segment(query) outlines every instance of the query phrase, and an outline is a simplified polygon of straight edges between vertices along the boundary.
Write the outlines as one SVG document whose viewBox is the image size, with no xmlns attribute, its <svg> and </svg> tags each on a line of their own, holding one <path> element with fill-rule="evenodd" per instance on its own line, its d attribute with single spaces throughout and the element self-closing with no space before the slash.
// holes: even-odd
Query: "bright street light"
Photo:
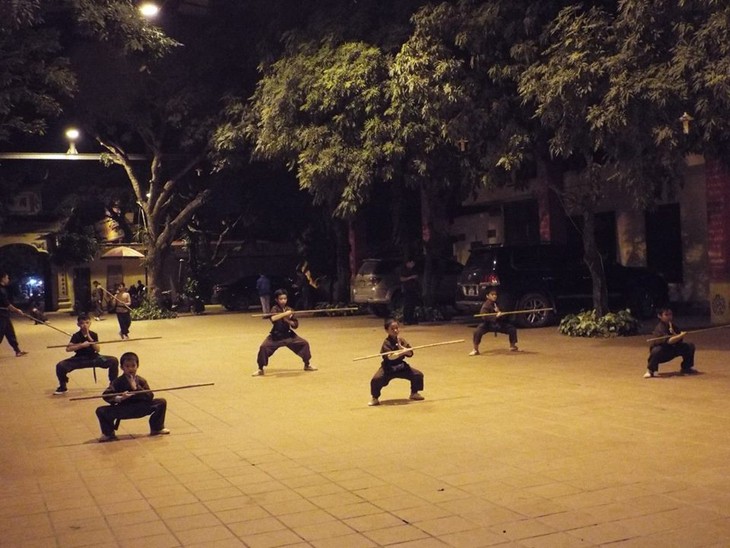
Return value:
<svg viewBox="0 0 730 548">
<path fill-rule="evenodd" d="M 157 16 L 160 10 L 159 6 L 153 2 L 145 2 L 140 5 L 138 9 L 142 16 L 146 18 L 153 18 Z"/>
<path fill-rule="evenodd" d="M 71 154 L 75 155 L 78 154 L 75 144 L 76 140 L 79 138 L 80 134 L 79 130 L 75 128 L 70 128 L 66 130 L 65 135 L 69 142 L 69 147 L 66 154 Z"/>
</svg>

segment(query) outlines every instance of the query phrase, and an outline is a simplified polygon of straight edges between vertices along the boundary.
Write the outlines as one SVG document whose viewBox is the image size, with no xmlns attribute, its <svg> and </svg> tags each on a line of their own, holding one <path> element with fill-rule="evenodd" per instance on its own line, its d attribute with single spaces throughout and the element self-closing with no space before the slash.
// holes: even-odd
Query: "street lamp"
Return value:
<svg viewBox="0 0 730 548">
<path fill-rule="evenodd" d="M 138 8 L 141 15 L 146 18 L 153 18 L 157 16 L 160 10 L 159 6 L 153 2 L 143 2 Z"/>
<path fill-rule="evenodd" d="M 66 130 L 65 135 L 69 142 L 69 147 L 66 154 L 73 155 L 78 155 L 78 152 L 76 148 L 75 141 L 79 138 L 80 134 L 79 130 L 75 128 L 70 128 Z"/>
</svg>

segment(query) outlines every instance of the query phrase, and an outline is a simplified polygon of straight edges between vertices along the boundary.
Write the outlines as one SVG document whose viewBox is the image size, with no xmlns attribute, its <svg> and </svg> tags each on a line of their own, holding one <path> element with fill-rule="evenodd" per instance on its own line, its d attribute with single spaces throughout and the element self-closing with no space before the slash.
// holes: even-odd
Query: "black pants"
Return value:
<svg viewBox="0 0 730 548">
<path fill-rule="evenodd" d="M 165 427 L 166 405 L 166 400 L 161 398 L 156 398 L 152 400 L 122 403 L 123 404 L 101 406 L 96 409 L 96 414 L 100 424 L 101 432 L 107 436 L 114 436 L 118 420 L 136 418 L 140 418 L 150 415 L 149 424 L 151 432 L 158 431 Z"/>
<path fill-rule="evenodd" d="M 517 331 L 513 324 L 498 321 L 496 322 L 483 322 L 474 330 L 473 339 L 474 348 L 477 349 L 484 335 L 489 332 L 508 334 L 510 346 L 515 346 L 517 343 Z"/>
<path fill-rule="evenodd" d="M 258 367 L 261 369 L 268 365 L 269 357 L 281 347 L 287 347 L 300 357 L 303 361 L 305 366 L 308 365 L 311 359 L 311 351 L 308 341 L 296 335 L 295 336 L 277 340 L 269 335 L 260 346 L 257 358 Z"/>
<path fill-rule="evenodd" d="M 93 358 L 85 357 L 80 357 L 74 356 L 70 358 L 63 360 L 56 365 L 56 373 L 60 387 L 65 387 L 68 381 L 68 373 L 76 369 L 100 367 L 98 368 L 108 369 L 108 377 L 110 382 L 118 377 L 119 364 L 117 357 L 109 356 L 99 355 Z"/>
<path fill-rule="evenodd" d="M 17 354 L 20 350 L 17 339 L 11 319 L 7 316 L 0 316 L 0 342 L 2 342 L 3 338 L 7 338 L 7 341 Z"/>
<path fill-rule="evenodd" d="M 371 380 L 371 395 L 375 398 L 379 398 L 383 387 L 388 385 L 391 380 L 397 378 L 409 380 L 411 385 L 411 394 L 423 390 L 424 384 L 424 376 L 422 372 L 404 363 L 402 368 L 386 373 L 385 369 L 381 366 Z"/>
<path fill-rule="evenodd" d="M 120 334 L 123 335 L 128 336 L 130 327 L 132 322 L 131 315 L 128 311 L 123 313 L 118 312 L 116 313 L 120 329 Z"/>
<path fill-rule="evenodd" d="M 650 349 L 650 354 L 648 360 L 648 369 L 655 372 L 658 371 L 659 364 L 667 362 L 677 357 L 682 357 L 681 370 L 686 371 L 694 367 L 694 360 L 695 346 L 693 343 L 679 342 L 675 344 L 663 344 L 655 346 Z"/>
</svg>

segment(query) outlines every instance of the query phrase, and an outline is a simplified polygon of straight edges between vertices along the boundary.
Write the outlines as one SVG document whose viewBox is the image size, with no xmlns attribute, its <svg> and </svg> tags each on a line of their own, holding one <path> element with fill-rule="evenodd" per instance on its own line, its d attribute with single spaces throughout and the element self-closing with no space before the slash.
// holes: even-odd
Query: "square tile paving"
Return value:
<svg viewBox="0 0 730 548">
<path fill-rule="evenodd" d="M 730 384 L 728 331 L 718 330 L 692 334 L 700 376 L 678 377 L 678 360 L 662 366 L 659 379 L 643 379 L 647 354 L 646 335 L 611 339 L 578 339 L 561 336 L 554 327 L 519 331 L 521 352 L 509 352 L 505 335 L 484 337 L 481 356 L 467 357 L 473 325 L 464 322 L 403 327 L 402 334 L 413 346 L 464 338 L 464 343 L 423 349 L 408 361 L 425 373 L 425 402 L 409 402 L 407 381 L 395 380 L 384 390 L 379 408 L 368 408 L 370 378 L 379 366 L 378 359 L 356 361 L 352 359 L 378 352 L 385 333 L 378 317 L 302 318 L 299 333 L 310 341 L 317 372 L 304 372 L 294 353 L 282 348 L 272 358 L 265 377 L 252 378 L 257 350 L 268 330 L 268 323 L 244 313 L 228 313 L 213 305 L 205 315 L 133 323 L 131 337 L 159 336 L 163 339 L 103 345 L 102 353 L 138 352 L 141 359 L 139 372 L 155 389 L 213 381 L 214 386 L 156 393 L 168 400 L 167 436 L 150 437 L 146 419 L 122 421 L 116 442 L 100 444 L 95 409 L 103 400 L 69 401 L 73 397 L 97 395 L 105 388 L 105 372 L 73 371 L 66 396 L 55 396 L 55 365 L 67 353 L 46 347 L 68 342 L 61 333 L 16 317 L 14 323 L 25 357 L 15 358 L 6 342 L 0 348 L 0 403 L 2 443 L 0 450 L 0 547 L 136 546 L 295 547 L 580 547 L 730 547 Z M 114 316 L 92 325 L 102 341 L 115 341 L 118 329 Z M 72 332 L 76 321 L 67 314 L 50 314 L 51 325 Z"/>
</svg>

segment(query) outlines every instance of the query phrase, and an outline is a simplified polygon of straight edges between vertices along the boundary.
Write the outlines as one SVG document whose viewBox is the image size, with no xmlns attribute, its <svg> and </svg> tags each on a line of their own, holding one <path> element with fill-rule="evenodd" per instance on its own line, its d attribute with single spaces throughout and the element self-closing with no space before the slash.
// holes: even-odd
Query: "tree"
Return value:
<svg viewBox="0 0 730 548">
<path fill-rule="evenodd" d="M 522 75 L 521 93 L 536 105 L 536 116 L 551 135 L 549 142 L 551 154 L 572 164 L 574 177 L 571 183 L 572 198 L 578 197 L 585 221 L 584 234 L 585 257 L 594 278 L 594 304 L 599 313 L 607 311 L 600 260 L 590 228 L 595 205 L 609 188 L 618 188 L 637 209 L 651 207 L 663 191 L 670 193 L 682 182 L 685 154 L 694 151 L 713 155 L 727 151 L 730 107 L 727 94 L 730 89 L 728 54 L 730 50 L 724 38 L 730 19 L 730 10 L 725 3 L 710 1 L 666 3 L 621 2 L 617 9 L 569 7 L 561 12 L 549 29 L 541 58 Z M 693 111 L 698 129 L 694 137 L 685 137 L 679 119 L 685 110 Z"/>
<path fill-rule="evenodd" d="M 224 97 L 231 82 L 229 74 L 237 75 L 239 58 L 219 55 L 224 41 L 232 36 L 220 30 L 231 23 L 227 17 L 216 14 L 194 17 L 169 14 L 172 29 L 184 45 L 159 58 L 143 55 L 123 58 L 112 48 L 80 47 L 74 59 L 79 61 L 80 98 L 74 112 L 83 122 L 85 128 L 107 152 L 104 159 L 107 163 L 121 166 L 127 178 L 135 203 L 144 215 L 146 255 L 150 293 L 155 299 L 169 285 L 165 270 L 173 241 L 179 238 L 216 189 L 233 181 L 227 174 L 215 172 L 209 160 L 210 138 L 216 125 Z M 141 153 L 148 158 L 148 162 L 136 162 L 131 159 L 133 153 Z"/>
<path fill-rule="evenodd" d="M 264 73 L 251 100 L 251 108 L 242 111 L 239 106 L 229 110 L 230 114 L 244 112 L 242 135 L 253 141 L 253 158 L 283 161 L 296 172 L 300 187 L 311 193 L 315 204 L 321 205 L 337 219 L 351 219 L 358 206 L 365 201 L 373 180 L 377 177 L 382 153 L 374 139 L 385 105 L 385 97 L 382 83 L 387 74 L 387 60 L 379 48 L 360 42 L 347 42 L 339 45 L 325 43 L 321 45 L 305 44 L 276 62 Z M 340 221 L 335 221 L 338 255 L 337 279 L 348 280 L 350 276 L 347 249 L 347 229 Z M 347 301 L 347 286 L 341 282 L 338 300 Z M 240 130 L 233 129 L 234 136 Z"/>
<path fill-rule="evenodd" d="M 406 186 L 421 192 L 426 261 L 426 286 L 430 280 L 430 267 L 439 246 L 427 242 L 429 233 L 446 233 L 445 223 L 437 224 L 443 213 L 433 212 L 435 205 L 460 201 L 480 189 L 508 185 L 517 187 L 526 186 L 538 155 L 539 132 L 517 91 L 517 76 L 534 55 L 536 39 L 556 8 L 555 2 L 505 1 L 479 2 L 464 0 L 424 6 L 413 18 L 414 30 L 395 58 L 390 74 L 391 104 L 388 112 L 390 124 L 388 131 L 401 178 Z"/>
<path fill-rule="evenodd" d="M 157 29 L 145 22 L 131 3 L 124 0 L 110 0 L 101 3 L 93 0 L 67 0 L 60 2 L 48 0 L 14 0 L 0 4 L 0 141 L 6 141 L 14 134 L 44 134 L 49 119 L 58 116 L 62 110 L 62 102 L 76 92 L 76 79 L 68 58 L 61 55 L 62 49 L 61 40 L 70 38 L 62 35 L 69 27 L 73 33 L 86 35 L 96 40 L 116 45 L 125 53 L 146 52 L 160 56 L 175 43 Z"/>
</svg>

